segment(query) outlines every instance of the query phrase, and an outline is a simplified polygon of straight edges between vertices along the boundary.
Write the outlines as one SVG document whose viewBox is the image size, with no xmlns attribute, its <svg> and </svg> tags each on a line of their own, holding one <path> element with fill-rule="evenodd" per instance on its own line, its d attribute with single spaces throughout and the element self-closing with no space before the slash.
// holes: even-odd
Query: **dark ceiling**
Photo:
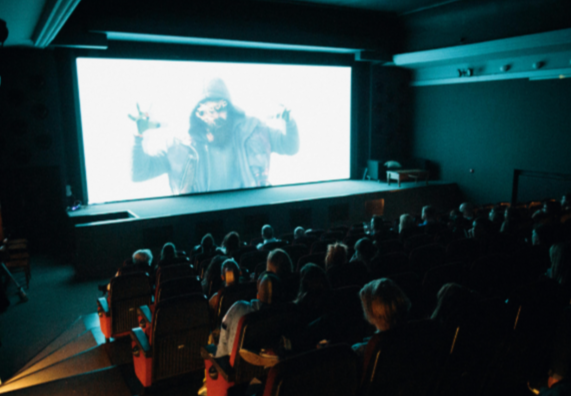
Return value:
<svg viewBox="0 0 571 396">
<path fill-rule="evenodd" d="M 297 0 L 294 2 L 303 3 L 311 3 L 339 7 L 346 7 L 353 8 L 386 12 L 398 14 L 406 14 L 456 2 L 464 0 Z"/>
</svg>

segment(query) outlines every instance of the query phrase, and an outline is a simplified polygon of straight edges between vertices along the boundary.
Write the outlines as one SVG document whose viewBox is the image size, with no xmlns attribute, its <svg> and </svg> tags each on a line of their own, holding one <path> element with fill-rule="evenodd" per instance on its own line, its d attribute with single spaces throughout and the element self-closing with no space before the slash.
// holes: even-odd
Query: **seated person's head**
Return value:
<svg viewBox="0 0 571 396">
<path fill-rule="evenodd" d="M 161 260 L 169 260 L 173 259 L 177 257 L 176 249 L 174 244 L 169 242 L 164 244 L 162 249 L 161 252 Z"/>
<path fill-rule="evenodd" d="M 270 225 L 267 224 L 262 227 L 261 234 L 264 240 L 268 240 L 273 238 L 274 236 L 274 231 L 271 225 Z"/>
<path fill-rule="evenodd" d="M 354 246 L 355 252 L 355 259 L 360 260 L 367 263 L 373 258 L 376 253 L 375 247 L 372 241 L 368 238 L 365 237 L 360 239 L 356 242 Z"/>
<path fill-rule="evenodd" d="M 409 214 L 404 214 L 400 216 L 399 221 L 399 233 L 401 233 L 405 230 L 408 229 L 413 228 L 415 224 L 414 222 L 414 218 Z"/>
<path fill-rule="evenodd" d="M 347 250 L 348 250 L 347 246 L 341 243 L 337 243 L 328 245 L 327 251 L 325 259 L 325 266 L 326 270 L 335 266 L 339 266 L 344 265 L 347 261 Z"/>
<path fill-rule="evenodd" d="M 560 240 L 562 228 L 560 224 L 544 224 L 540 223 L 540 224 L 535 225 L 532 231 L 532 245 L 549 247 L 555 243 L 559 242 Z"/>
<path fill-rule="evenodd" d="M 146 266 L 151 266 L 153 258 L 153 256 L 150 250 L 148 249 L 142 249 L 135 251 L 132 257 L 132 261 L 134 265 L 139 265 L 143 266 L 148 265 Z"/>
<path fill-rule="evenodd" d="M 551 200 L 549 200 L 544 202 L 542 209 L 543 212 L 550 215 L 558 215 L 561 211 L 561 203 L 557 201 Z"/>
<path fill-rule="evenodd" d="M 444 325 L 447 324 L 451 324 L 455 325 L 455 321 L 467 310 L 469 310 L 471 304 L 475 304 L 477 300 L 476 294 L 465 287 L 455 283 L 446 283 L 440 290 L 437 295 L 437 305 L 430 318 L 439 322 Z"/>
<path fill-rule="evenodd" d="M 315 264 L 311 263 L 306 263 L 308 264 L 304 265 L 300 272 L 300 283 L 298 297 L 309 292 L 330 290 L 331 286 L 325 272 L 322 268 Z"/>
<path fill-rule="evenodd" d="M 269 304 L 278 303 L 283 300 L 282 285 L 279 277 L 272 273 L 265 272 L 261 274 L 257 282 L 257 299 L 264 303 Z"/>
<path fill-rule="evenodd" d="M 305 236 L 305 231 L 303 227 L 299 226 L 295 228 L 294 233 L 294 239 L 297 239 Z"/>
<path fill-rule="evenodd" d="M 293 272 L 293 267 L 291 259 L 285 251 L 281 249 L 274 249 L 269 253 L 266 264 L 266 271 L 275 274 L 280 277 L 287 276 Z"/>
<path fill-rule="evenodd" d="M 503 211 L 501 206 L 495 205 L 490 211 L 488 217 L 489 221 L 490 221 L 497 224 L 503 222 L 505 210 L 504 209 Z"/>
<path fill-rule="evenodd" d="M 436 211 L 433 206 L 427 205 L 422 208 L 421 220 L 426 221 L 432 221 L 436 219 Z"/>
<path fill-rule="evenodd" d="M 229 286 L 235 283 L 238 283 L 240 275 L 240 267 L 234 259 L 228 259 L 223 262 L 221 269 L 221 277 L 222 281 L 224 281 L 226 286 Z"/>
<path fill-rule="evenodd" d="M 571 192 L 569 192 L 563 195 L 560 203 L 562 208 L 565 210 L 571 208 Z"/>
<path fill-rule="evenodd" d="M 472 234 L 474 239 L 482 239 L 487 237 L 489 233 L 490 229 L 490 223 L 488 219 L 481 217 L 479 217 L 474 220 L 472 224 Z"/>
<path fill-rule="evenodd" d="M 232 231 L 225 236 L 223 240 L 222 245 L 225 249 L 227 253 L 231 253 L 236 251 L 240 249 L 240 237 L 238 233 L 234 231 Z"/>
<path fill-rule="evenodd" d="M 571 286 L 571 242 L 568 241 L 552 245 L 550 249 L 551 269 L 551 278 L 555 280 L 559 283 L 567 287 Z"/>
<path fill-rule="evenodd" d="M 379 331 L 383 331 L 388 330 L 405 323 L 411 306 L 410 301 L 403 291 L 391 280 L 386 278 L 382 278 L 370 282 L 363 287 L 359 293 L 365 317 L 369 323 L 373 324 Z"/>
<path fill-rule="evenodd" d="M 375 233 L 382 231 L 384 227 L 384 222 L 383 217 L 378 215 L 374 215 L 371 220 L 371 228 L 374 234 Z"/>
<path fill-rule="evenodd" d="M 201 245 L 204 250 L 206 251 L 210 251 L 215 245 L 214 239 L 212 235 L 210 233 L 206 233 L 208 234 L 204 235 L 201 241 Z"/>
<path fill-rule="evenodd" d="M 474 217 L 474 212 L 475 208 L 473 204 L 469 202 L 465 202 L 460 205 L 459 210 L 460 211 L 464 218 L 471 219 Z"/>
</svg>

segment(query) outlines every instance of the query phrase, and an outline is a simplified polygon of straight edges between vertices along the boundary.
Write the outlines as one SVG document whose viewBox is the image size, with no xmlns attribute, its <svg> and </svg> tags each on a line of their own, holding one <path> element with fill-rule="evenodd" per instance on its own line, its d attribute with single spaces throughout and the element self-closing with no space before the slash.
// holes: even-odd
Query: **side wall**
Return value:
<svg viewBox="0 0 571 396">
<path fill-rule="evenodd" d="M 571 79 L 532 82 L 527 80 L 517 80 L 414 88 L 412 155 L 435 161 L 440 168 L 440 179 L 456 182 L 467 199 L 482 204 L 492 202 L 509 201 L 511 197 L 513 173 L 514 169 L 563 173 L 571 174 Z M 571 189 L 571 182 L 559 182 L 525 178 L 521 180 L 519 192 L 520 201 L 556 196 Z"/>
</svg>

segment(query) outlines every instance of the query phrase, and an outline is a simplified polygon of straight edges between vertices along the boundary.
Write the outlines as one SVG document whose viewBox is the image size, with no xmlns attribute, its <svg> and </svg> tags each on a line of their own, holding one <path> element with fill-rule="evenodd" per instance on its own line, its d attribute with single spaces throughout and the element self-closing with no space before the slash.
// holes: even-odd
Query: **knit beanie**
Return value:
<svg viewBox="0 0 571 396">
<path fill-rule="evenodd" d="M 222 79 L 218 78 L 215 78 L 207 82 L 206 82 L 203 88 L 203 100 L 212 98 L 213 99 L 223 99 L 229 102 L 231 102 L 230 94 L 226 85 Z"/>
</svg>

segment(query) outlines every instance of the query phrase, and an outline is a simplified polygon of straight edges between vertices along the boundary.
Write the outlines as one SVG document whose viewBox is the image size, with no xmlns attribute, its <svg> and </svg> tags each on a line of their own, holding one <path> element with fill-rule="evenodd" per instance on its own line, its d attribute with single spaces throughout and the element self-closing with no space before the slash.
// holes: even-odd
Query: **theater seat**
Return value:
<svg viewBox="0 0 571 396">
<path fill-rule="evenodd" d="M 222 288 L 219 292 L 219 303 L 215 313 L 215 317 L 213 319 L 213 334 L 217 344 L 219 331 L 224 316 L 232 305 L 239 300 L 250 301 L 256 298 L 257 292 L 257 285 L 253 282 L 249 283 L 236 283 L 230 286 Z"/>
<path fill-rule="evenodd" d="M 161 284 L 161 282 L 188 276 L 195 275 L 195 272 L 193 266 L 189 264 L 174 264 L 163 267 L 161 267 L 157 270 L 156 277 L 156 284 L 157 286 Z"/>
<path fill-rule="evenodd" d="M 359 385 L 357 357 L 349 345 L 343 344 L 327 347 L 295 356 L 279 363 L 270 369 L 264 388 L 263 396 L 312 396 L 317 395 L 340 396 L 350 396 L 355 395 Z"/>
<path fill-rule="evenodd" d="M 448 353 L 450 345 L 450 340 L 444 337 L 437 324 L 429 320 L 411 322 L 401 327 L 375 334 L 368 343 L 365 352 L 362 395 L 383 395 L 420 396 L 429 394 L 431 384 Z"/>
<path fill-rule="evenodd" d="M 194 294 L 165 300 L 158 304 L 152 319 L 152 335 L 150 339 L 141 328 L 135 328 L 130 332 L 134 366 L 136 376 L 144 387 L 149 387 L 155 382 L 189 373 L 196 373 L 201 376 L 204 368 L 204 362 L 200 354 L 200 348 L 208 343 L 209 331 L 209 318 L 207 298 L 201 294 Z"/>
<path fill-rule="evenodd" d="M 97 303 L 101 329 L 106 339 L 128 336 L 131 329 L 138 326 L 137 308 L 142 305 L 149 305 L 151 302 L 152 291 L 149 276 L 145 273 L 134 273 L 117 276 L 111 280 L 107 298 L 103 297 L 98 299 Z"/>
<path fill-rule="evenodd" d="M 245 315 L 241 318 L 237 327 L 233 348 L 230 356 L 214 358 L 216 349 L 213 345 L 202 348 L 202 355 L 205 360 L 205 365 L 207 373 L 207 387 L 209 396 L 222 396 L 233 394 L 232 391 L 244 390 L 254 378 L 262 379 L 267 375 L 268 369 L 261 366 L 255 366 L 245 361 L 240 354 L 241 348 L 258 353 L 262 348 L 276 350 L 282 341 L 282 336 L 290 340 L 298 329 L 299 314 L 294 304 L 285 304 L 278 306 L 272 306 L 267 309 Z"/>
</svg>

